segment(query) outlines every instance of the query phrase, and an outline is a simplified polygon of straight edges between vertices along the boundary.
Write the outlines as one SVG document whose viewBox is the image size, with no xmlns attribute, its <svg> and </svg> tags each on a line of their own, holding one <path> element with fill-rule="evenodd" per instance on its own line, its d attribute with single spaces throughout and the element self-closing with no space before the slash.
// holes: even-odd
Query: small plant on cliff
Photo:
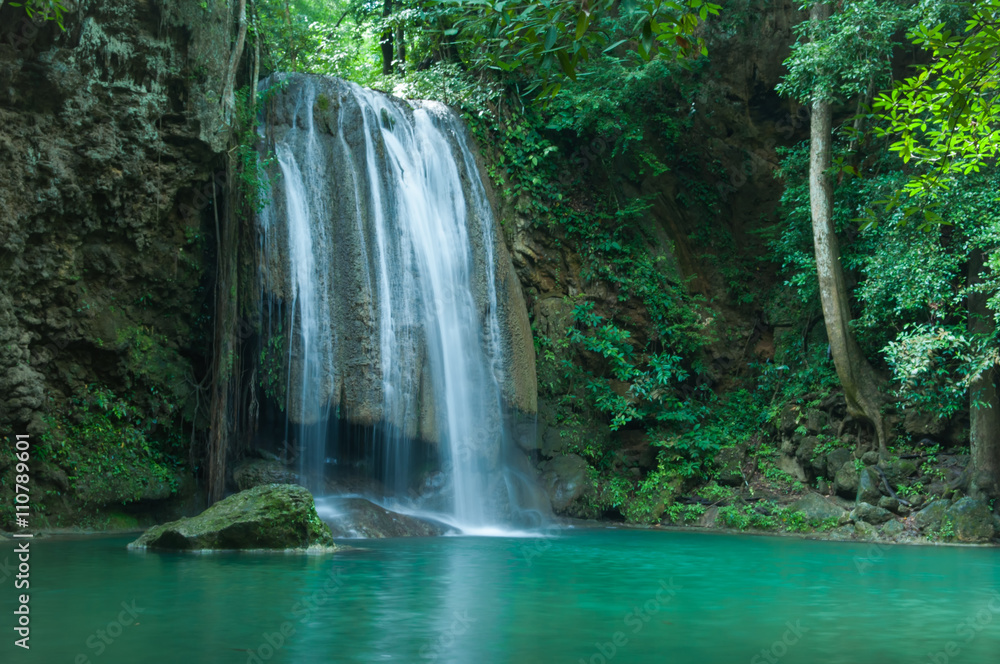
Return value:
<svg viewBox="0 0 1000 664">
<path fill-rule="evenodd" d="M 40 458 L 55 463 L 66 471 L 71 488 L 81 501 L 97 503 L 118 502 L 124 503 L 138 500 L 152 483 L 161 483 L 175 491 L 177 483 L 173 469 L 181 465 L 177 456 L 184 448 L 178 437 L 166 436 L 167 441 L 157 441 L 154 437 L 157 420 L 144 417 L 141 410 L 103 386 L 89 385 L 70 401 L 61 413 L 47 417 L 48 431 L 41 437 Z"/>
<path fill-rule="evenodd" d="M 13 7 L 24 7 L 25 11 L 29 18 L 33 19 L 37 18 L 44 21 L 55 21 L 61 30 L 65 31 L 65 27 L 63 21 L 64 14 L 67 10 L 66 6 L 59 0 L 25 0 L 25 2 L 12 2 L 8 4 Z"/>
<path fill-rule="evenodd" d="M 275 160 L 270 154 L 262 159 L 257 150 L 259 138 L 257 131 L 257 117 L 267 101 L 287 86 L 287 82 L 283 81 L 259 92 L 255 97 L 247 85 L 235 92 L 236 106 L 237 134 L 236 138 L 237 180 L 239 188 L 247 209 L 252 213 L 260 213 L 266 207 L 271 186 L 271 182 L 267 175 L 267 169 Z"/>
</svg>

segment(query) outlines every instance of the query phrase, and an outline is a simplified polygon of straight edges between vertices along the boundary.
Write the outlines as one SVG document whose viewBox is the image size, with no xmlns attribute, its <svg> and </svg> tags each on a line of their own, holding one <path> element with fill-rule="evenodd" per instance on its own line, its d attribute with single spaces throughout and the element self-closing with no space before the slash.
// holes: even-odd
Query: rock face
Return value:
<svg viewBox="0 0 1000 664">
<path fill-rule="evenodd" d="M 741 467 L 746 457 L 746 445 L 739 445 L 720 450 L 715 457 L 715 464 L 718 469 L 716 476 L 717 482 L 722 485 L 737 486 L 743 483 L 744 479 Z"/>
<path fill-rule="evenodd" d="M 447 529 L 441 525 L 391 511 L 362 498 L 342 498 L 324 506 L 322 517 L 329 526 L 334 536 L 340 538 L 386 538 L 442 535 Z"/>
<path fill-rule="evenodd" d="M 851 499 L 856 499 L 859 485 L 859 474 L 854 466 L 853 462 L 845 462 L 837 471 L 835 477 L 835 489 L 840 496 Z"/>
<path fill-rule="evenodd" d="M 65 33 L 52 21 L 32 22 L 23 8 L 0 2 L 0 226 L 0 429 L 41 435 L 48 428 L 43 413 L 65 413 L 67 401 L 90 385 L 106 386 L 135 406 L 156 427 L 168 427 L 192 394 L 191 379 L 208 350 L 198 345 L 204 300 L 202 275 L 213 184 L 228 137 L 217 102 L 230 52 L 231 11 L 224 3 L 80 0 L 65 12 Z M 55 482 L 38 489 L 64 495 L 49 506 L 68 501 L 120 502 L 133 500 L 134 481 L 125 491 L 103 481 L 101 474 L 68 473 L 85 486 L 65 492 Z M 91 454 L 83 441 L 67 440 L 67 450 Z M 0 503 L 8 504 L 7 487 L 0 487 Z M 147 498 L 163 495 L 158 487 L 151 487 Z M 136 465 L 128 474 L 142 474 L 146 469 Z"/>
<path fill-rule="evenodd" d="M 540 465 L 539 469 L 543 472 L 542 480 L 551 500 L 553 510 L 557 513 L 569 513 L 569 509 L 576 501 L 587 493 L 591 487 L 588 474 L 588 466 L 585 460 L 576 454 L 570 454 L 557 457 Z"/>
<path fill-rule="evenodd" d="M 185 550 L 226 549 L 292 549 L 312 547 L 334 547 L 330 528 L 319 519 L 311 494 L 305 488 L 294 485 L 271 484 L 257 487 L 231 496 L 215 504 L 200 515 L 153 527 L 128 546 L 134 548 Z"/>
<path fill-rule="evenodd" d="M 949 506 L 949 501 L 941 499 L 932 502 L 915 514 L 913 518 L 915 525 L 920 528 L 927 529 L 934 529 L 939 528 Z"/>
<path fill-rule="evenodd" d="M 882 534 L 887 537 L 891 538 L 895 538 L 903 534 L 905 530 L 904 525 L 899 521 L 894 519 L 887 522 L 882 528 Z"/>
<path fill-rule="evenodd" d="M 422 104 L 416 109 L 400 99 L 381 96 L 335 78 L 281 74 L 268 80 L 288 86 L 269 106 L 269 148 L 278 151 L 282 168 L 296 160 L 325 175 L 316 184 L 310 181 L 308 205 L 324 209 L 325 214 L 309 216 L 311 242 L 320 245 L 323 259 L 302 260 L 287 232 L 266 232 L 289 218 L 289 201 L 298 200 L 287 191 L 289 174 L 283 174 L 284 189 L 276 188 L 261 224 L 268 239 L 264 253 L 266 295 L 278 302 L 292 302 L 300 289 L 297 270 L 312 270 L 309 281 L 322 287 L 317 298 L 320 329 L 337 341 L 328 350 L 320 345 L 307 360 L 304 348 L 292 347 L 287 413 L 293 422 L 309 424 L 330 408 L 338 408 L 351 423 L 368 426 L 388 421 L 409 437 L 437 443 L 443 406 L 434 402 L 440 381 L 439 331 L 421 323 L 438 303 L 429 300 L 428 285 L 437 274 L 419 252 L 421 236 L 399 220 L 404 214 L 394 207 L 406 194 L 390 161 L 374 156 L 390 150 L 378 127 L 408 135 L 428 117 L 446 125 L 464 191 L 436 192 L 443 197 L 459 196 L 467 229 L 469 260 L 470 316 L 488 327 L 495 318 L 499 388 L 506 402 L 524 415 L 537 412 L 534 346 L 525 301 L 511 259 L 475 175 L 463 169 L 477 169 L 477 163 L 452 132 L 464 131 L 460 124 L 450 125 L 448 111 L 439 105 Z M 324 373 L 309 389 L 300 377 L 313 370 Z M 437 228 L 430 231 L 440 243 L 453 241 Z M 385 199 L 380 208 L 370 205 L 371 192 Z M 438 247 L 441 252 L 456 251 L 456 247 Z"/>
<path fill-rule="evenodd" d="M 951 522 L 954 536 L 959 542 L 987 542 L 993 539 L 995 533 L 994 529 L 993 516 L 987 504 L 969 497 L 965 497 L 960 499 L 946 510 L 944 518 Z"/>
<path fill-rule="evenodd" d="M 857 506 L 851 513 L 851 518 L 855 521 L 862 521 L 867 523 L 876 525 L 884 523 L 892 519 L 892 514 L 886 509 L 864 502 L 859 502 Z"/>
<path fill-rule="evenodd" d="M 235 483 L 241 492 L 260 485 L 273 484 L 296 484 L 299 480 L 298 475 L 279 462 L 268 459 L 252 459 L 242 463 L 235 468 L 233 474 Z"/>
<path fill-rule="evenodd" d="M 880 477 L 875 469 L 871 467 L 865 467 L 858 475 L 858 486 L 856 499 L 859 503 L 863 502 L 872 504 L 876 504 L 882 496 L 879 487 L 881 481 Z"/>
<path fill-rule="evenodd" d="M 827 500 L 821 495 L 815 493 L 811 493 L 790 504 L 788 508 L 804 513 L 809 520 L 822 521 L 833 518 L 839 518 L 847 513 L 845 510 Z"/>
</svg>

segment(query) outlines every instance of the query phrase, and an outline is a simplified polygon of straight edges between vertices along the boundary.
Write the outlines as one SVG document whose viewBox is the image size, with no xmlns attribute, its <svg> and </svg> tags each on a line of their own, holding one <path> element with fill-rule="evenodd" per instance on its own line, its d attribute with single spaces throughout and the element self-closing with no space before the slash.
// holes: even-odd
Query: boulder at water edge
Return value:
<svg viewBox="0 0 1000 664">
<path fill-rule="evenodd" d="M 185 550 L 227 549 L 270 549 L 275 550 L 316 548 L 335 549 L 330 530 L 317 515 L 312 495 L 304 487 L 288 484 L 269 484 L 255 487 L 228 497 L 196 516 L 153 527 L 128 547 L 141 548 Z"/>
<path fill-rule="evenodd" d="M 810 493 L 789 505 L 790 509 L 801 512 L 811 521 L 824 521 L 830 519 L 838 519 L 844 515 L 847 511 L 816 493 Z"/>
<path fill-rule="evenodd" d="M 385 538 L 425 536 L 438 536 L 445 532 L 446 528 L 436 523 L 428 522 L 418 518 L 393 512 L 362 498 L 344 498 L 336 500 L 337 515 L 328 518 L 328 523 L 335 536 L 343 538 Z"/>
<path fill-rule="evenodd" d="M 947 509 L 945 513 L 945 518 L 951 521 L 955 538 L 961 542 L 989 542 L 994 536 L 993 516 L 987 504 L 969 497 L 963 497 Z"/>
</svg>

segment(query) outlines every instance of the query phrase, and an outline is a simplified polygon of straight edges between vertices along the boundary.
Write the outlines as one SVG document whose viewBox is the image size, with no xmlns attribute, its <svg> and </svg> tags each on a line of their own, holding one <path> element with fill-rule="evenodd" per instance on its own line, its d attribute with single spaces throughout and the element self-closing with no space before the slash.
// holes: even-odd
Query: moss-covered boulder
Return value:
<svg viewBox="0 0 1000 664">
<path fill-rule="evenodd" d="M 950 521 L 955 539 L 962 542 L 989 542 L 994 536 L 994 529 L 993 516 L 986 503 L 969 497 L 964 497 L 953 504 L 945 511 L 945 519 Z"/>
<path fill-rule="evenodd" d="M 862 521 L 867 523 L 876 525 L 884 523 L 892 519 L 892 514 L 887 510 L 878 506 L 865 502 L 859 502 L 855 508 L 851 513 L 851 517 L 855 522 Z"/>
<path fill-rule="evenodd" d="M 716 479 L 719 485 L 737 486 L 742 485 L 744 481 L 742 466 L 746 459 L 746 445 L 742 444 L 722 449 L 717 453 L 714 461 L 717 468 Z"/>
<path fill-rule="evenodd" d="M 846 513 L 844 509 L 816 493 L 809 493 L 798 500 L 790 504 L 788 508 L 801 512 L 811 521 L 826 521 L 830 519 L 838 519 Z"/>
<path fill-rule="evenodd" d="M 913 516 L 914 525 L 923 529 L 935 529 L 939 528 L 949 506 L 949 501 L 943 499 L 939 499 L 931 502 Z"/>
<path fill-rule="evenodd" d="M 838 495 L 850 499 L 856 499 L 859 485 L 859 473 L 852 462 L 845 462 L 837 471 L 835 477 L 835 489 Z"/>
<path fill-rule="evenodd" d="M 294 549 L 316 547 L 334 548 L 331 531 L 317 515 L 312 495 L 302 486 L 285 484 L 271 484 L 256 487 L 233 495 L 217 503 L 199 515 L 153 527 L 128 546 L 134 548 L 185 550 L 226 549 Z"/>
<path fill-rule="evenodd" d="M 891 519 L 881 528 L 882 535 L 890 539 L 894 539 L 902 535 L 905 531 L 905 525 L 900 521 L 895 519 Z"/>
<path fill-rule="evenodd" d="M 879 487 L 881 480 L 876 470 L 872 467 L 864 467 L 858 474 L 858 486 L 855 500 L 859 503 L 868 503 L 872 505 L 877 504 L 882 495 Z"/>
</svg>

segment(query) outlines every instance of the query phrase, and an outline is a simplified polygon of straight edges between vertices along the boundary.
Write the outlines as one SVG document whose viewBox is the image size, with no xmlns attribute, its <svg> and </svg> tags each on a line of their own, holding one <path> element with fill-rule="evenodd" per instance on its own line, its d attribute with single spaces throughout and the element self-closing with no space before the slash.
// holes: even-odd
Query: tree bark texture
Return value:
<svg viewBox="0 0 1000 664">
<path fill-rule="evenodd" d="M 833 188 L 827 172 L 831 165 L 832 123 L 832 109 L 821 90 L 817 90 L 812 103 L 809 182 L 814 246 L 822 309 L 831 352 L 837 373 L 845 394 L 849 414 L 854 418 L 871 424 L 877 436 L 880 454 L 884 457 L 887 453 L 886 427 L 881 412 L 881 407 L 884 401 L 879 389 L 876 375 L 864 356 L 849 326 L 851 319 L 849 296 L 833 220 Z M 828 19 L 830 5 L 816 2 L 811 9 L 811 21 L 816 22 Z"/>
</svg>

